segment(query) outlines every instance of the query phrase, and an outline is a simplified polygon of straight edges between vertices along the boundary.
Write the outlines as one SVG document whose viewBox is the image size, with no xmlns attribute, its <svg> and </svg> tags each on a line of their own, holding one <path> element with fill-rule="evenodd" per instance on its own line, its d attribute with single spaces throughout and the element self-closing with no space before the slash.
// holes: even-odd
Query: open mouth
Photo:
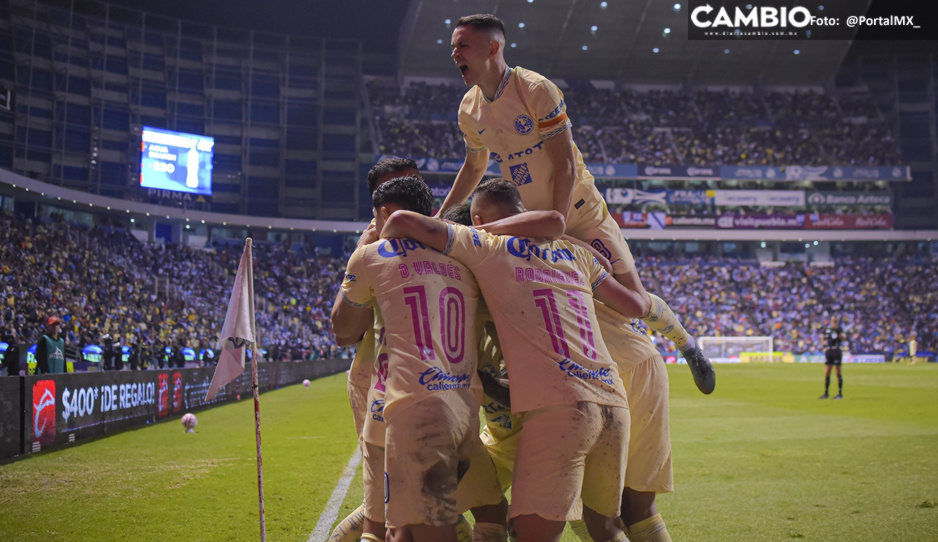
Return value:
<svg viewBox="0 0 938 542">
<path fill-rule="evenodd" d="M 466 65 L 461 65 L 460 64 L 459 69 L 464 76 L 466 74 L 468 70 L 468 66 Z"/>
</svg>

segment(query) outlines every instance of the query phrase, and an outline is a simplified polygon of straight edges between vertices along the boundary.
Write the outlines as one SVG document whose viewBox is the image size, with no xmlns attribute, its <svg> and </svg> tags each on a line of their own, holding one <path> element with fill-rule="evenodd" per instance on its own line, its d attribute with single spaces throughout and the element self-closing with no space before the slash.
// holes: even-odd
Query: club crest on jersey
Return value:
<svg viewBox="0 0 938 542">
<path fill-rule="evenodd" d="M 534 182 L 530 174 L 529 168 L 527 163 L 523 163 L 509 167 L 511 180 L 516 186 L 522 186 Z"/>
<path fill-rule="evenodd" d="M 530 133 L 534 127 L 534 122 L 532 118 L 526 115 L 520 114 L 514 121 L 514 125 L 517 132 L 521 135 L 526 135 Z"/>
</svg>

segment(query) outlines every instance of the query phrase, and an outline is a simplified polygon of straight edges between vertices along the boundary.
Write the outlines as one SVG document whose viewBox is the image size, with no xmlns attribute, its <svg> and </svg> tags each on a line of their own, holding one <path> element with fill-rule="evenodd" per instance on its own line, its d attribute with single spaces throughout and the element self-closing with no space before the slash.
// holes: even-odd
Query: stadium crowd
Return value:
<svg viewBox="0 0 938 542">
<path fill-rule="evenodd" d="M 239 242 L 217 243 L 212 251 L 181 245 L 143 244 L 123 228 L 102 224 L 92 228 L 66 223 L 60 215 L 34 221 L 6 213 L 0 215 L 0 258 L 2 262 L 0 330 L 15 330 L 19 342 L 33 345 L 42 333 L 45 320 L 52 314 L 63 319 L 62 333 L 71 348 L 100 343 L 104 334 L 149 353 L 155 361 L 166 346 L 212 347 L 222 321 L 242 246 Z M 834 315 L 847 333 L 849 351 L 885 353 L 887 357 L 903 353 L 914 335 L 921 351 L 935 351 L 938 345 L 934 329 L 938 329 L 938 274 L 934 262 L 908 257 L 887 260 L 866 258 L 836 259 L 832 267 L 792 263 L 777 267 L 761 266 L 755 259 L 647 257 L 637 259 L 648 290 L 666 296 L 694 336 L 773 336 L 776 351 L 822 353 L 822 330 Z M 258 329 L 269 359 L 310 359 L 349 356 L 330 339 L 328 315 L 345 263 L 345 257 L 326 257 L 261 241 L 255 247 L 255 284 Z M 664 353 L 672 352 L 671 342 L 658 338 L 659 349 Z"/>
<path fill-rule="evenodd" d="M 854 353 L 883 353 L 888 358 L 907 352 L 909 339 L 916 338 L 920 351 L 934 352 L 938 342 L 938 278 L 934 261 L 908 256 L 895 259 L 837 258 L 830 267 L 791 262 L 782 266 L 761 266 L 756 260 L 695 258 L 682 260 L 648 257 L 637 260 L 650 290 L 665 292 L 675 312 L 685 315 L 683 323 L 694 336 L 772 336 L 775 351 L 817 354 L 823 352 L 823 331 L 834 317 L 847 334 L 847 349 Z M 659 350 L 667 352 L 671 346 L 658 339 Z"/>
<path fill-rule="evenodd" d="M 213 348 L 224 314 L 243 246 L 239 243 L 222 244 L 210 251 L 177 244 L 142 244 L 125 229 L 104 224 L 91 227 L 66 223 L 59 214 L 35 220 L 4 213 L 0 217 L 0 258 L 2 262 L 0 330 L 14 333 L 20 343 L 34 344 L 42 333 L 48 317 L 57 316 L 63 321 L 62 332 L 68 346 L 81 350 L 87 344 L 102 344 L 104 335 L 140 350 L 144 359 L 160 364 L 165 347 Z M 265 257 L 255 259 L 255 287 L 258 330 L 269 359 L 311 359 L 349 356 L 348 350 L 337 347 L 328 333 L 327 317 L 345 260 L 286 250 L 276 244 L 258 243 Z"/>
<path fill-rule="evenodd" d="M 869 94 L 832 95 L 815 92 L 765 92 L 760 94 L 726 91 L 651 90 L 647 91 L 571 88 L 563 91 L 575 129 L 575 139 L 587 163 L 681 164 L 715 166 L 728 165 L 845 165 L 868 166 L 899 164 L 898 143 Z M 456 122 L 456 109 L 466 89 L 462 86 L 414 83 L 404 87 L 387 87 L 374 82 L 368 88 L 374 118 L 379 154 L 461 160 L 464 154 L 462 136 Z"/>
</svg>

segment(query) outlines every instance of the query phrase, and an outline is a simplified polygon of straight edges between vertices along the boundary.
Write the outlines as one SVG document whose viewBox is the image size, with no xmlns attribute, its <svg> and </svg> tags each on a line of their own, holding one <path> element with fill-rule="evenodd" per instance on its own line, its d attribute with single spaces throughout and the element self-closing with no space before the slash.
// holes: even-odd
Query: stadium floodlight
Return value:
<svg viewBox="0 0 938 542">
<path fill-rule="evenodd" d="M 724 54 L 728 54 L 730 53 L 730 49 L 726 48 L 728 49 L 724 49 Z"/>
<path fill-rule="evenodd" d="M 669 27 L 665 27 L 663 31 L 663 35 L 667 36 L 668 35 L 671 33 L 671 29 Z"/>
<path fill-rule="evenodd" d="M 511 48 L 516 48 L 517 46 L 518 45 L 514 42 L 513 41 L 510 45 Z"/>
<path fill-rule="evenodd" d="M 675 12 L 679 12 L 681 8 L 681 4 L 679 3 L 675 3 L 673 6 L 673 8 Z"/>
<path fill-rule="evenodd" d="M 597 32 L 598 28 L 598 26 L 596 25 L 592 25 L 590 28 L 591 32 L 593 33 Z"/>
<path fill-rule="evenodd" d="M 792 52 L 796 55 L 800 55 L 801 52 L 800 49 L 796 49 Z"/>
<path fill-rule="evenodd" d="M 525 28 L 525 23 L 523 22 L 519 22 L 518 24 L 518 28 L 522 29 Z"/>
<path fill-rule="evenodd" d="M 652 51 L 657 54 L 660 50 L 658 47 L 654 47 Z"/>
<path fill-rule="evenodd" d="M 606 8 L 608 5 L 609 4 L 605 1 L 603 1 L 600 3 L 600 7 L 602 8 Z"/>
<path fill-rule="evenodd" d="M 581 49 L 584 51 L 587 51 L 588 50 L 588 46 L 587 45 L 583 45 Z"/>
<path fill-rule="evenodd" d="M 438 39 L 436 40 L 437 44 L 442 44 L 443 42 L 443 40 L 442 39 Z"/>
<path fill-rule="evenodd" d="M 451 19 L 446 18 L 444 22 L 446 26 L 450 26 L 451 24 Z"/>
</svg>

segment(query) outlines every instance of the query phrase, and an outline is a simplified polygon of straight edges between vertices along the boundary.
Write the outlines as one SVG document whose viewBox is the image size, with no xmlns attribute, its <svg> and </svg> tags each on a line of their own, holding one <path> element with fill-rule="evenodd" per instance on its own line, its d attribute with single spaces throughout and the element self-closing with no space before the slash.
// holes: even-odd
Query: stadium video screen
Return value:
<svg viewBox="0 0 938 542">
<path fill-rule="evenodd" d="M 141 174 L 140 187 L 184 192 L 203 195 L 212 195 L 211 184 L 214 138 L 205 136 L 147 127 L 143 127 L 141 147 Z"/>
</svg>

